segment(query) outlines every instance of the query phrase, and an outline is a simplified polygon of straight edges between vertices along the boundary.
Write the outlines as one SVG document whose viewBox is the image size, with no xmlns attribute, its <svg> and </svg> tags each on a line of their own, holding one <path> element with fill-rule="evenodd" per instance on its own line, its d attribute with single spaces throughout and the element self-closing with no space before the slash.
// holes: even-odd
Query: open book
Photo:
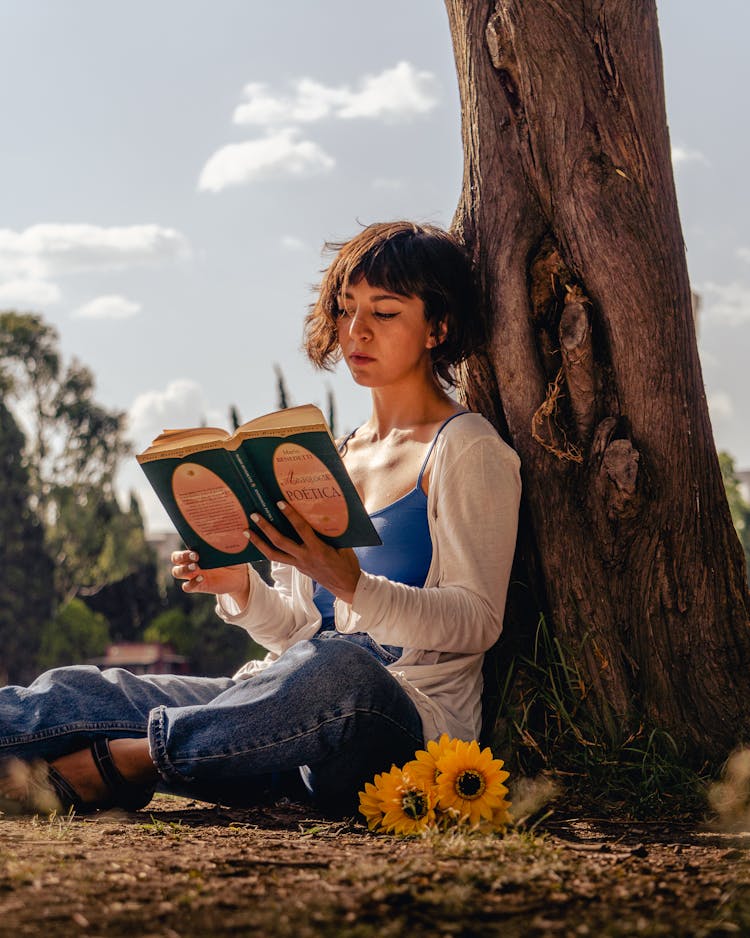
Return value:
<svg viewBox="0 0 750 938">
<path fill-rule="evenodd" d="M 276 504 L 282 499 L 295 508 L 325 541 L 335 547 L 380 545 L 380 540 L 339 455 L 321 411 L 311 404 L 275 412 L 244 423 L 233 433 L 207 427 L 164 431 L 136 457 L 187 547 L 200 553 L 200 565 L 206 569 L 265 559 L 247 540 L 244 530 L 258 530 L 249 518 L 253 512 L 263 516 L 287 536 L 300 540 Z"/>
</svg>

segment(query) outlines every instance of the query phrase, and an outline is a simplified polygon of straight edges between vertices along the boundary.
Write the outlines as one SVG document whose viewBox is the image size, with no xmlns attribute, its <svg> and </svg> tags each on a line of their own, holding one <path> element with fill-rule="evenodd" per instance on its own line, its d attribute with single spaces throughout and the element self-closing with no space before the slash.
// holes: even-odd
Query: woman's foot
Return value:
<svg viewBox="0 0 750 938">
<path fill-rule="evenodd" d="M 49 763 L 38 761 L 27 763 L 14 758 L 4 761 L 0 770 L 0 810 L 6 813 L 47 812 L 73 809 L 79 813 L 115 806 L 135 810 L 146 805 L 152 796 L 158 775 L 149 753 L 146 739 L 125 739 L 108 741 L 103 739 L 93 742 L 90 748 L 67 754 Z"/>
<path fill-rule="evenodd" d="M 51 763 L 52 767 L 58 772 L 78 794 L 82 803 L 104 802 L 111 793 L 111 788 L 97 765 L 92 748 L 87 748 L 61 757 Z M 158 779 L 158 773 L 151 759 L 147 739 L 117 739 L 109 741 L 109 751 L 113 767 L 125 783 L 131 783 L 135 786 L 155 785 Z"/>
</svg>

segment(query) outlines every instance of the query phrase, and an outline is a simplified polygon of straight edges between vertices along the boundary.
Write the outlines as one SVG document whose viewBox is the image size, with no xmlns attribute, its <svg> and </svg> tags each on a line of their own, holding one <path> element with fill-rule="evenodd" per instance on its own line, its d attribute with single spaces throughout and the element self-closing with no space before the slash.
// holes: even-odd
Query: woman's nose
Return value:
<svg viewBox="0 0 750 938">
<path fill-rule="evenodd" d="M 357 309 L 351 317 L 349 327 L 350 335 L 354 337 L 368 337 L 370 331 L 365 319 L 361 311 Z"/>
</svg>

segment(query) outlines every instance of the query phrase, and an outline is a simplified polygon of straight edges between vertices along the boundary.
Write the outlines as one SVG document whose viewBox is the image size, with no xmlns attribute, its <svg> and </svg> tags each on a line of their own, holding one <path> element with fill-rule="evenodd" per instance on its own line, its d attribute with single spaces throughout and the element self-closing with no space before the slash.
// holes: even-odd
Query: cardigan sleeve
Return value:
<svg viewBox="0 0 750 938">
<path fill-rule="evenodd" d="M 337 630 L 344 632 L 366 631 L 378 642 L 409 648 L 465 654 L 484 652 L 495 643 L 501 631 L 506 597 L 515 548 L 521 487 L 518 456 L 494 431 L 486 432 L 470 441 L 454 441 L 450 456 L 438 474 L 437 463 L 430 483 L 432 499 L 433 564 L 438 559 L 437 585 L 413 587 L 362 572 L 351 605 L 337 601 Z"/>
<path fill-rule="evenodd" d="M 304 605 L 295 594 L 293 568 L 287 565 L 273 563 L 272 568 L 274 587 L 264 582 L 253 567 L 249 565 L 250 595 L 247 605 L 242 609 L 227 595 L 218 595 L 216 613 L 225 621 L 245 628 L 254 640 L 271 652 L 278 655 L 296 641 L 309 637 L 320 625 L 309 618 Z"/>
</svg>

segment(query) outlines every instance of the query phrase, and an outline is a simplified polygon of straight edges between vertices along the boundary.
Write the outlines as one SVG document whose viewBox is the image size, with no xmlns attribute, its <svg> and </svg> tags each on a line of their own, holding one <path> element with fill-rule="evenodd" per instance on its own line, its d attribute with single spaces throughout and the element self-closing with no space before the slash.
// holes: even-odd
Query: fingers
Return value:
<svg viewBox="0 0 750 938">
<path fill-rule="evenodd" d="M 281 539 L 283 536 L 278 533 L 272 526 L 267 525 L 267 529 L 263 531 L 265 537 L 262 537 L 251 530 L 244 531 L 252 545 L 257 548 L 264 557 L 271 561 L 282 563 L 294 563 L 294 558 L 289 554 L 280 549 L 277 549 L 271 541 L 271 532 L 275 532 L 277 538 Z M 260 528 L 261 524 L 253 519 L 254 523 Z"/>
<path fill-rule="evenodd" d="M 173 551 L 170 557 L 172 564 L 177 565 L 188 564 L 192 562 L 196 562 L 199 560 L 199 556 L 195 551 L 187 550 L 180 551 Z"/>
<path fill-rule="evenodd" d="M 195 551 L 176 551 L 171 554 L 171 559 L 173 563 L 172 574 L 176 579 L 193 580 L 199 583 L 203 581 L 203 577 L 198 563 L 199 557 Z"/>
<path fill-rule="evenodd" d="M 310 541 L 310 535 L 317 540 L 312 530 L 297 513 L 283 502 L 277 504 L 303 539 L 302 545 L 293 539 L 284 535 L 275 527 L 257 513 L 251 514 L 250 518 L 254 524 L 262 533 L 268 544 L 264 544 L 262 538 L 258 538 L 251 529 L 245 532 L 251 542 L 263 552 L 266 557 L 273 560 L 279 560 L 288 562 L 288 558 L 298 556 L 300 547 L 303 547 L 306 540 L 303 534 L 307 534 L 307 540 Z M 271 556 L 273 548 L 283 553 L 286 557 L 282 558 Z"/>
</svg>

